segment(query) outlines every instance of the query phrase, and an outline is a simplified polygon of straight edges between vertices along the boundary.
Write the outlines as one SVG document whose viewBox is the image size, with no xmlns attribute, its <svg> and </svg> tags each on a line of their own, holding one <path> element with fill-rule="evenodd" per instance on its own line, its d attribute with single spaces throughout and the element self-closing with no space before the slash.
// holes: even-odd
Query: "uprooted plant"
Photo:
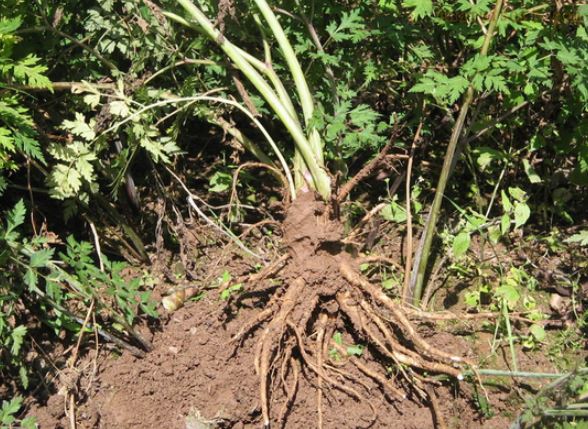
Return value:
<svg viewBox="0 0 588 429">
<path fill-rule="evenodd" d="M 260 28 L 265 57 L 262 61 L 231 42 L 191 0 L 177 0 L 187 13 L 186 17 L 170 12 L 163 13 L 170 19 L 184 26 L 202 32 L 221 49 L 232 64 L 258 92 L 288 132 L 294 143 L 291 171 L 282 154 L 266 131 L 262 129 L 279 161 L 290 197 L 282 227 L 286 255 L 243 282 L 249 290 L 262 289 L 262 279 L 277 275 L 284 285 L 274 292 L 264 309 L 243 325 L 233 339 L 236 347 L 249 336 L 257 333 L 254 360 L 255 370 L 259 378 L 261 409 L 264 427 L 272 421 L 283 423 L 289 407 L 295 398 L 302 365 L 316 377 L 319 428 L 322 427 L 322 394 L 326 386 L 338 389 L 357 400 L 364 400 L 376 416 L 373 406 L 354 385 L 360 380 L 345 368 L 335 368 L 329 361 L 329 349 L 339 350 L 342 346 L 332 339 L 334 333 L 343 325 L 350 336 L 360 339 L 378 354 L 391 361 L 398 374 L 397 379 L 389 379 L 384 371 L 378 373 L 357 359 L 348 360 L 358 371 L 378 383 L 389 398 L 400 401 L 406 397 L 401 386 L 411 386 L 425 399 L 424 374 L 432 373 L 443 374 L 461 381 L 466 367 L 474 367 L 467 359 L 436 348 L 423 339 L 407 316 L 407 310 L 360 274 L 359 266 L 364 260 L 344 243 L 345 235 L 339 215 L 339 205 L 359 178 L 352 178 L 340 193 L 335 192 L 334 175 L 326 169 L 325 155 L 328 145 L 315 126 L 317 107 L 303 70 L 283 28 L 266 0 L 254 0 L 257 9 L 253 18 Z M 273 62 L 271 45 L 275 40 L 284 59 L 295 89 L 295 98 L 289 93 Z M 270 409 L 270 396 L 281 384 L 287 395 L 279 413 Z M 253 153 L 272 170 L 277 165 L 256 145 Z M 234 100 L 197 96 L 191 101 L 213 101 L 235 105 Z M 252 120 L 254 115 L 249 108 L 238 106 Z M 386 263 L 387 258 L 372 255 L 370 260 Z M 350 382 L 342 382 L 341 375 Z"/>
</svg>

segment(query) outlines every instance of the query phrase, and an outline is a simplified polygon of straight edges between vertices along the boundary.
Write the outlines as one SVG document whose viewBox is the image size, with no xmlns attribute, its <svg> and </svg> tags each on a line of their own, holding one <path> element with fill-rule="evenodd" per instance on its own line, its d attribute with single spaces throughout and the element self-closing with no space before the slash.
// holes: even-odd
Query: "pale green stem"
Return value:
<svg viewBox="0 0 588 429">
<path fill-rule="evenodd" d="M 518 366 L 516 352 L 514 344 L 514 341 L 512 329 L 510 322 L 508 307 L 506 300 L 502 299 L 502 305 L 503 315 L 505 323 L 507 330 L 508 339 L 512 362 L 513 368 L 514 371 L 518 371 Z"/>
<path fill-rule="evenodd" d="M 238 47 L 235 47 L 242 56 L 253 66 L 260 72 L 266 75 L 270 80 L 275 89 L 280 100 L 284 105 L 290 114 L 292 118 L 298 122 L 299 126 L 301 126 L 295 109 L 291 99 L 289 95 L 275 71 L 271 66 L 271 63 L 265 63 Z"/>
<path fill-rule="evenodd" d="M 207 36 L 217 43 L 217 44 L 257 89 L 280 119 L 292 137 L 306 164 L 311 173 L 314 185 L 323 198 L 328 199 L 330 195 L 330 180 L 323 168 L 321 158 L 317 159 L 312 146 L 306 137 L 297 120 L 292 117 L 275 92 L 257 71 L 241 54 L 238 49 L 223 36 L 197 7 L 188 0 L 177 0 L 198 24 Z M 164 12 L 167 17 L 189 27 L 198 29 L 196 25 L 172 13 Z"/>
<path fill-rule="evenodd" d="M 303 71 L 292 47 L 281 25 L 266 0 L 254 0 L 270 27 L 274 36 L 275 37 L 287 63 L 295 83 L 303 112 L 305 123 L 307 127 L 314 114 L 314 101 L 310 91 Z M 324 163 L 322 142 L 317 131 L 314 128 L 310 130 L 309 140 L 314 149 L 316 158 L 321 166 Z"/>
<path fill-rule="evenodd" d="M 558 379 L 565 376 L 570 374 L 546 373 L 533 372 L 517 371 L 499 370 L 491 369 L 478 369 L 475 371 L 465 371 L 463 375 L 469 375 L 467 376 L 478 374 L 482 376 L 510 377 L 529 378 Z"/>
</svg>

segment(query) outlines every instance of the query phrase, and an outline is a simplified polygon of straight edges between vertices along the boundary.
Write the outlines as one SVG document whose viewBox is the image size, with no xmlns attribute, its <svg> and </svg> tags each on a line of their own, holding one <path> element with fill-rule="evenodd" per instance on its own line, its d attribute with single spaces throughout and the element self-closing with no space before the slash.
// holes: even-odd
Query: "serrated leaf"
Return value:
<svg viewBox="0 0 588 429">
<path fill-rule="evenodd" d="M 23 419 L 20 424 L 21 424 L 21 429 L 37 429 L 38 427 L 37 421 L 36 417 L 32 416 Z M 27 388 L 26 386 L 25 389 Z"/>
<path fill-rule="evenodd" d="M 29 54 L 28 56 L 18 62 L 13 64 L 13 73 L 15 79 L 30 86 L 38 88 L 52 89 L 51 81 L 43 74 L 47 71 L 47 66 L 38 64 L 40 59 L 33 54 Z"/>
<path fill-rule="evenodd" d="M 30 260 L 30 266 L 34 268 L 38 268 L 45 267 L 52 257 L 54 253 L 54 249 L 50 248 L 46 249 L 42 249 L 35 252 L 31 255 Z"/>
<path fill-rule="evenodd" d="M 23 325 L 21 325 L 16 327 L 11 331 L 10 336 L 12 341 L 11 348 L 11 355 L 18 355 L 24 341 L 24 338 L 27 332 L 27 328 Z"/>
<path fill-rule="evenodd" d="M 6 217 L 7 226 L 6 230 L 6 234 L 8 234 L 16 228 L 24 223 L 25 213 L 26 215 L 26 210 L 23 199 L 20 199 L 13 208 L 13 209 L 9 211 Z"/>
<path fill-rule="evenodd" d="M 68 130 L 73 134 L 83 138 L 85 140 L 89 141 L 93 140 L 96 136 L 92 126 L 87 123 L 83 113 L 75 112 L 75 120 L 72 121 L 68 120 L 63 120 L 63 127 Z"/>
<path fill-rule="evenodd" d="M 433 4 L 432 0 L 405 0 L 401 3 L 403 7 L 414 9 L 413 10 L 410 15 L 416 20 L 426 17 L 431 16 L 433 12 Z"/>
<path fill-rule="evenodd" d="M 523 225 L 527 222 L 529 218 L 531 213 L 530 208 L 526 203 L 515 202 L 514 218 L 515 224 L 515 229 Z"/>
<path fill-rule="evenodd" d="M 465 254 L 468 250 L 471 242 L 471 235 L 467 232 L 462 232 L 455 236 L 453 241 L 452 248 L 453 254 L 456 258 L 460 257 Z"/>
<path fill-rule="evenodd" d="M 129 107 L 128 106 L 125 102 L 121 100 L 116 100 L 118 101 L 114 101 L 109 104 L 109 109 L 111 114 L 121 117 L 127 117 L 130 113 Z"/>
<path fill-rule="evenodd" d="M 22 20 L 20 16 L 17 16 L 13 18 L 4 18 L 0 19 L 0 35 L 8 35 L 13 33 L 22 25 Z"/>
<path fill-rule="evenodd" d="M 76 169 L 63 164 L 57 164 L 54 168 L 50 176 L 50 182 L 52 186 L 52 196 L 57 199 L 63 199 L 75 196 L 82 186 L 81 177 L 80 173 Z"/>
<path fill-rule="evenodd" d="M 341 16 L 341 20 L 339 24 L 332 22 L 328 24 L 326 29 L 332 39 L 337 42 L 349 40 L 355 43 L 359 42 L 369 36 L 370 32 L 366 28 L 364 19 L 360 14 L 360 10 L 358 7 L 357 9 L 353 9 L 349 12 L 343 12 Z"/>
<path fill-rule="evenodd" d="M 24 283 L 28 286 L 30 290 L 34 290 L 37 286 L 37 282 L 38 278 L 35 272 L 30 268 L 28 268 L 23 277 L 23 279 Z"/>
<path fill-rule="evenodd" d="M 13 135 L 16 148 L 26 155 L 34 159 L 42 161 L 44 165 L 45 162 L 43 154 L 41 150 L 40 143 L 34 138 L 30 135 L 23 133 L 19 132 L 15 132 Z"/>
<path fill-rule="evenodd" d="M 88 94 L 84 95 L 83 100 L 87 105 L 93 109 L 94 108 L 100 103 L 100 94 L 95 94 L 91 93 L 93 94 Z"/>
<path fill-rule="evenodd" d="M 564 241 L 567 243 L 577 243 L 582 246 L 588 246 L 588 230 L 584 230 L 571 236 Z"/>
<path fill-rule="evenodd" d="M 2 401 L 2 405 L 1 412 L 4 417 L 10 417 L 15 414 L 19 411 L 22 405 L 23 399 L 21 396 L 15 396 L 9 401 Z M 13 422 L 14 419 L 8 421 L 8 424 Z M 6 423 L 4 420 L 0 423 Z"/>
</svg>

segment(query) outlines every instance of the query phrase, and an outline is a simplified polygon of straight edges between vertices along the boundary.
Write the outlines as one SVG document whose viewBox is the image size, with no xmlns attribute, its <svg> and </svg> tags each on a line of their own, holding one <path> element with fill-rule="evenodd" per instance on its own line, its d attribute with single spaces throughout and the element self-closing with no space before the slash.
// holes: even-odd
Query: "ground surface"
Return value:
<svg viewBox="0 0 588 429">
<path fill-rule="evenodd" d="M 242 322 L 249 317 L 246 311 L 227 325 L 218 320 L 223 304 L 215 300 L 205 299 L 177 311 L 154 337 L 155 350 L 140 360 L 126 353 L 119 357 L 109 354 L 102 354 L 98 361 L 98 371 L 88 393 L 88 397 L 77 409 L 79 428 L 151 428 L 190 429 L 207 427 L 189 426 L 188 416 L 198 414 L 205 420 L 219 419 L 220 427 L 260 427 L 259 416 L 258 380 L 253 371 L 253 351 L 250 343 L 246 342 L 241 351 L 231 358 L 232 348 L 227 344 L 232 334 L 238 331 Z M 428 405 L 410 398 L 401 403 L 391 403 L 385 399 L 374 385 L 371 399 L 378 412 L 378 418 L 372 428 L 434 428 L 431 411 Z M 507 428 L 508 420 L 500 416 L 482 422 L 470 402 L 462 395 L 456 396 L 446 388 L 440 388 L 436 391 L 440 398 L 442 411 L 452 428 Z M 334 389 L 329 391 L 324 420 L 326 428 L 353 428 L 365 426 L 371 419 L 371 412 L 368 407 Z M 287 420 L 286 428 L 316 427 L 316 389 L 307 381 L 303 381 L 298 392 L 297 401 Z M 41 428 L 68 428 L 68 421 L 64 414 L 64 398 L 56 394 L 50 398 L 47 405 L 34 407 L 29 414 L 37 416 Z M 467 351 L 468 346 L 465 340 L 445 333 L 436 333 L 436 344 Z M 279 397 L 272 402 L 279 407 L 283 399 Z M 500 396 L 492 395 L 497 402 Z"/>
</svg>

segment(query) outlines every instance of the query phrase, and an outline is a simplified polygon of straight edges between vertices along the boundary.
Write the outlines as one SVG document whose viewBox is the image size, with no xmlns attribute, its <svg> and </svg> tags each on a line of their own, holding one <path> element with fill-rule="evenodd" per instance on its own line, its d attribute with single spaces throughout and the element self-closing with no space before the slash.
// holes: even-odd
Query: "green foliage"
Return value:
<svg viewBox="0 0 588 429">
<path fill-rule="evenodd" d="M 86 242 L 78 242 L 71 235 L 67 239 L 67 245 L 64 252 L 59 252 L 60 264 L 55 261 L 55 250 L 44 236 L 27 237 L 23 232 L 26 210 L 25 203 L 21 200 L 4 215 L 0 230 L 0 341 L 6 348 L 0 359 L 0 372 L 4 377 L 13 372 L 17 373 L 21 384 L 26 389 L 29 384 L 29 367 L 25 357 L 30 341 L 27 323 L 31 322 L 29 312 L 22 308 L 41 308 L 34 312 L 42 323 L 53 328 L 56 335 L 65 330 L 78 332 L 85 313 L 93 301 L 98 323 L 103 329 L 114 329 L 129 334 L 136 319 L 140 313 L 157 318 L 157 313 L 149 292 L 141 287 L 141 279 L 137 277 L 127 280 L 123 274 L 128 267 L 126 263 L 109 260 L 105 255 L 101 255 L 104 265 L 103 271 L 93 260 L 94 247 Z M 78 314 L 79 309 L 85 309 L 83 314 Z"/>
<path fill-rule="evenodd" d="M 22 105 L 22 94 L 4 90 L 0 91 L 0 196 L 6 190 L 6 175 L 17 170 L 19 166 L 16 155 L 21 154 L 43 162 L 44 158 L 40 148 L 33 122 L 28 109 Z M 0 87 L 4 88 L 16 85 L 27 85 L 34 88 L 51 88 L 51 83 L 44 74 L 47 70 L 46 66 L 39 64 L 40 59 L 33 54 L 17 59 L 14 52 L 20 39 L 15 33 L 22 25 L 22 18 L 17 16 L 12 18 L 0 17 L 0 78 L 4 82 Z"/>
<path fill-rule="evenodd" d="M 16 427 L 23 429 L 33 429 L 38 428 L 35 417 L 30 417 L 20 420 L 16 418 L 16 417 L 22 406 L 23 398 L 19 396 L 14 396 L 10 401 L 4 400 L 2 401 L 2 405 L 0 409 L 0 429 L 8 429 Z"/>
<path fill-rule="evenodd" d="M 567 243 L 577 243 L 582 246 L 588 246 L 588 230 L 583 230 L 578 233 L 571 236 L 567 239 L 566 240 Z"/>
<path fill-rule="evenodd" d="M 586 418 L 588 409 L 583 401 L 588 391 L 588 376 L 586 368 L 579 368 L 571 373 L 556 380 L 540 391 L 537 395 L 527 398 L 525 408 L 516 421 L 519 427 L 531 429 L 537 429 L 546 427 L 560 429 L 584 428 L 588 427 Z"/>
</svg>

